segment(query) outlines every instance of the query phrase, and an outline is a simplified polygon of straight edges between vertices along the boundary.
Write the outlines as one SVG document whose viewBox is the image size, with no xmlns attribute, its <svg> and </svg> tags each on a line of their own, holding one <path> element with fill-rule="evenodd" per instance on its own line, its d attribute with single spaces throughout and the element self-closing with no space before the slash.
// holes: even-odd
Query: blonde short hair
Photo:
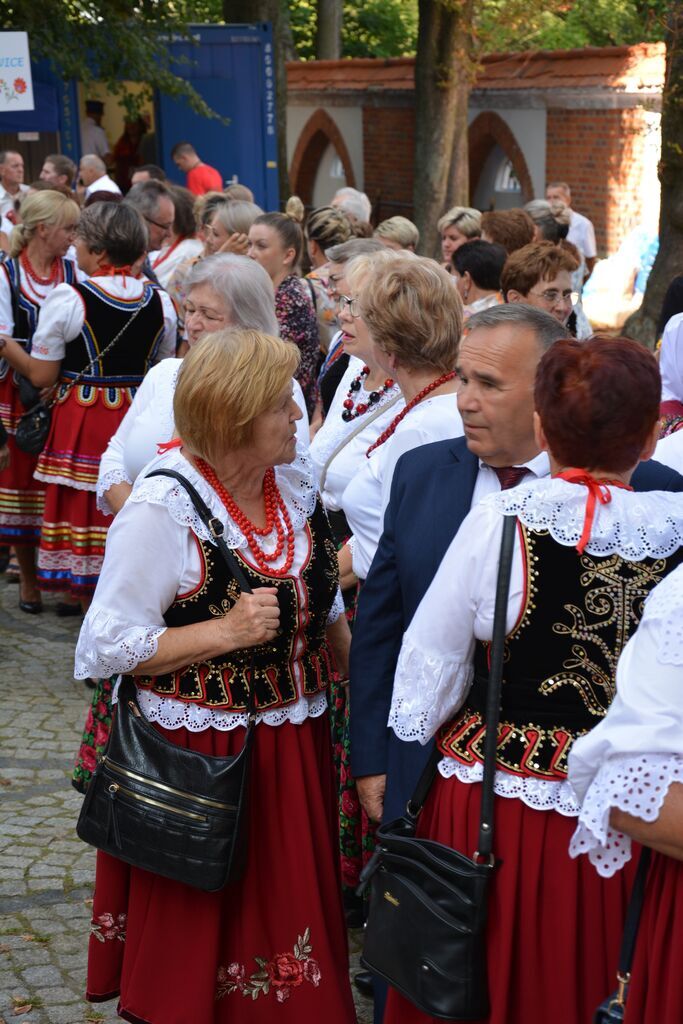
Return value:
<svg viewBox="0 0 683 1024">
<path fill-rule="evenodd" d="M 463 235 L 469 239 L 481 236 L 481 212 L 474 208 L 461 207 L 457 206 L 447 211 L 439 220 L 437 225 L 439 233 L 443 234 L 447 228 L 454 226 Z"/>
<path fill-rule="evenodd" d="M 22 201 L 21 210 L 22 222 L 13 229 L 10 241 L 10 256 L 13 258 L 19 255 L 34 235 L 39 225 L 44 224 L 50 227 L 63 227 L 77 224 L 80 216 L 80 210 L 76 202 L 62 193 L 51 189 L 39 191 L 29 195 Z"/>
<path fill-rule="evenodd" d="M 455 369 L 463 322 L 463 305 L 451 276 L 433 260 L 413 255 L 398 254 L 391 263 L 373 268 L 364 281 L 360 296 L 361 310 L 374 342 L 386 353 L 395 355 L 400 365 L 413 370 L 431 368 L 437 374 Z"/>
<path fill-rule="evenodd" d="M 208 335 L 193 346 L 183 360 L 174 397 L 174 416 L 177 432 L 190 452 L 210 462 L 230 451 L 247 447 L 252 439 L 254 419 L 273 405 L 298 368 L 301 353 L 294 344 L 254 330 L 224 329 Z"/>
<path fill-rule="evenodd" d="M 407 249 L 412 245 L 415 249 L 419 244 L 420 237 L 418 228 L 412 221 L 402 216 L 395 216 L 380 223 L 375 230 L 374 235 L 375 237 L 388 239 Z"/>
</svg>

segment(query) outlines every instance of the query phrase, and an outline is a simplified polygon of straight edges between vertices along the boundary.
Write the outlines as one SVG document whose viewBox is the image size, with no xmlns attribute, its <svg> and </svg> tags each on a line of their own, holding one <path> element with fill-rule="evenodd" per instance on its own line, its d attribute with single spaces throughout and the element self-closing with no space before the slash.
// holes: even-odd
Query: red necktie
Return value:
<svg viewBox="0 0 683 1024">
<path fill-rule="evenodd" d="M 505 490 L 517 485 L 520 481 L 529 471 L 524 467 L 507 466 L 505 467 L 491 467 L 499 479 L 501 490 Z"/>
</svg>

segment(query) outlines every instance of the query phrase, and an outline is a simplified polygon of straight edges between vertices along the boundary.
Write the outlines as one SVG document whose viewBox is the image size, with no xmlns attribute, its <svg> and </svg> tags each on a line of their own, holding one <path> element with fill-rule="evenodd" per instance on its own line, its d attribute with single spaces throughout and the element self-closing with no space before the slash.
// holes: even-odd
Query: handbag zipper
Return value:
<svg viewBox="0 0 683 1024">
<path fill-rule="evenodd" d="M 237 810 L 236 805 L 217 801 L 180 790 L 170 786 L 152 780 L 147 777 L 125 768 L 112 761 L 106 755 L 101 758 L 101 763 L 106 765 L 111 771 L 129 778 L 135 781 L 191 801 L 213 807 L 222 810 Z"/>
<path fill-rule="evenodd" d="M 207 822 L 206 816 L 174 807 L 170 805 L 139 794 L 128 788 L 116 783 L 111 783 L 108 787 L 109 794 L 113 797 L 119 792 L 133 799 L 158 808 L 168 812 L 202 822 Z"/>
</svg>

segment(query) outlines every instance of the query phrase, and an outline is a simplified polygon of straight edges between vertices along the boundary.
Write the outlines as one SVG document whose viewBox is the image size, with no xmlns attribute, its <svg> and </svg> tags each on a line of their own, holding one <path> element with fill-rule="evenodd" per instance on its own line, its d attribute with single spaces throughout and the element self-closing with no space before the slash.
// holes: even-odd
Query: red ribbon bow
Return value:
<svg viewBox="0 0 683 1024">
<path fill-rule="evenodd" d="M 582 554 L 590 538 L 595 517 L 597 503 L 605 505 L 610 503 L 612 499 L 609 487 L 618 487 L 632 491 L 632 487 L 617 480 L 598 480 L 587 471 L 582 469 L 569 468 L 556 475 L 568 482 L 587 486 L 588 492 L 586 501 L 584 523 L 581 536 L 576 546 L 577 551 Z"/>
<path fill-rule="evenodd" d="M 183 443 L 181 438 L 177 437 L 165 442 L 157 442 L 157 454 L 161 455 L 170 450 L 181 447 Z"/>
</svg>

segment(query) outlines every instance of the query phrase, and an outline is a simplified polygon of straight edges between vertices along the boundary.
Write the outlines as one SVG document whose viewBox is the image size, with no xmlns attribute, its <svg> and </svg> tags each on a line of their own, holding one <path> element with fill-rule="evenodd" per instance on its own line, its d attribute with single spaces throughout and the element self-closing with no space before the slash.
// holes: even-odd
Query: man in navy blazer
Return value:
<svg viewBox="0 0 683 1024">
<path fill-rule="evenodd" d="M 568 334 L 551 315 L 526 305 L 501 305 L 472 316 L 460 351 L 458 372 L 462 382 L 457 401 L 465 428 L 465 437 L 425 445 L 402 455 L 395 468 L 382 538 L 359 597 L 350 655 L 350 718 L 351 766 L 363 805 L 372 818 L 388 821 L 402 814 L 432 747 L 400 740 L 387 727 L 395 669 L 404 633 L 458 529 L 473 504 L 500 487 L 493 467 L 525 465 L 531 477 L 549 474 L 547 455 L 539 452 L 533 434 L 533 383 L 538 360 L 554 341 Z M 683 476 L 652 460 L 639 466 L 631 481 L 636 490 L 683 490 Z M 383 993 L 375 980 L 375 1021 L 382 1021 Z"/>
</svg>

